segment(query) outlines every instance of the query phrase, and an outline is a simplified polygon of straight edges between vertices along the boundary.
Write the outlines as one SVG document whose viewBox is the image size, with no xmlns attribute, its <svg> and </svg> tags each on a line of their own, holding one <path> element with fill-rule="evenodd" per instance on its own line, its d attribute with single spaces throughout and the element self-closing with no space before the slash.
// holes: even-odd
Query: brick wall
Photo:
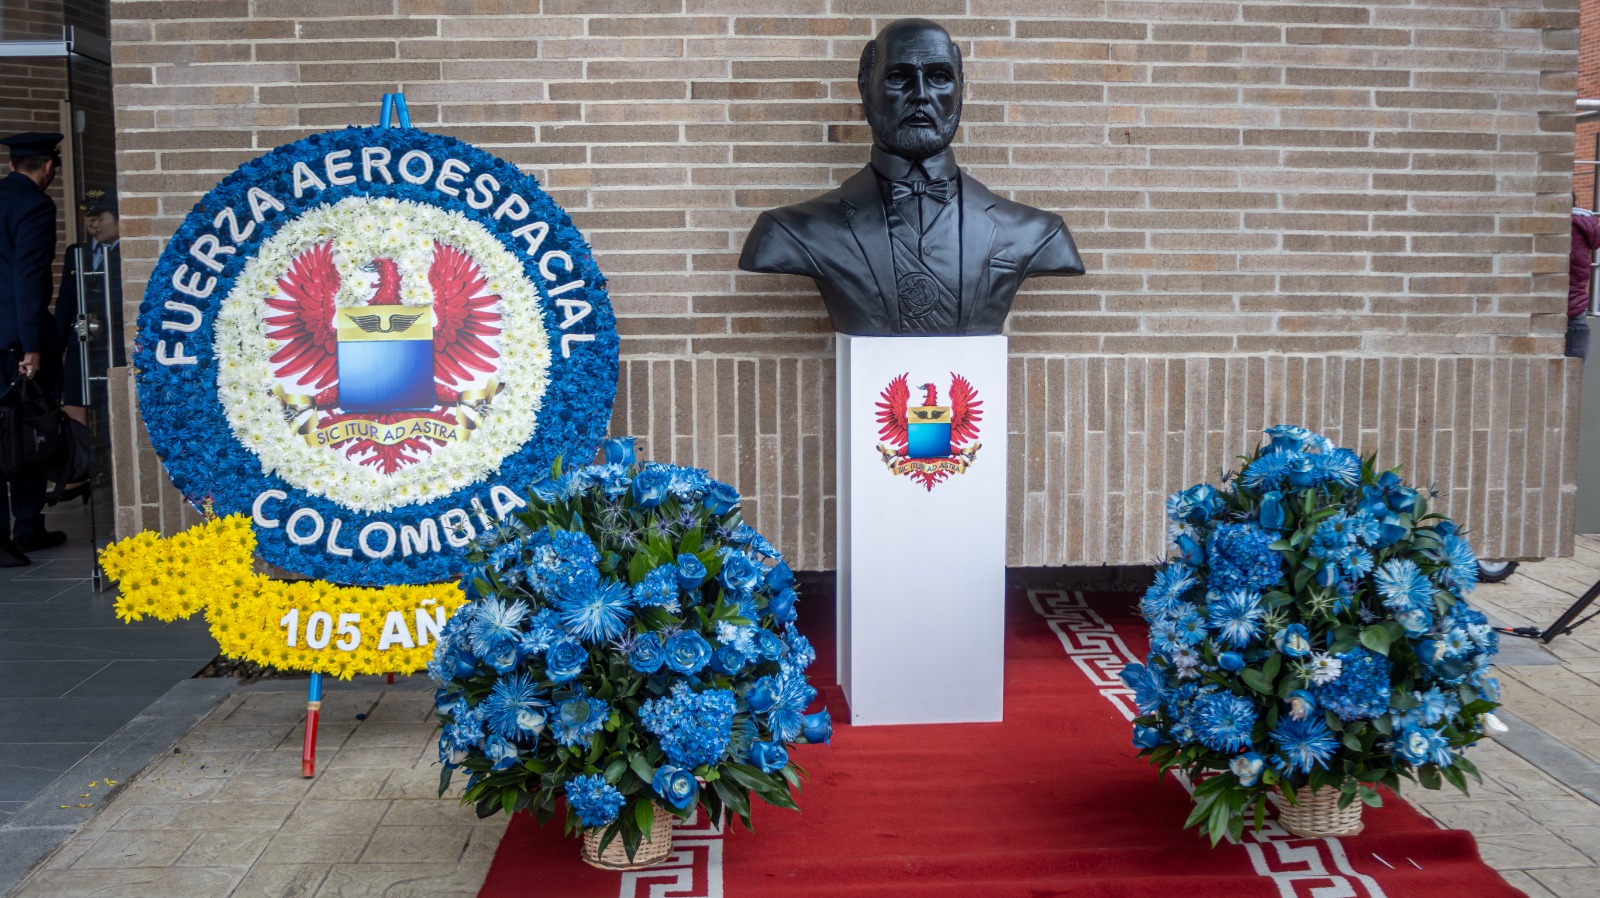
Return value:
<svg viewBox="0 0 1600 898">
<path fill-rule="evenodd" d="M 593 242 L 619 316 L 625 365 L 614 429 L 642 435 L 652 456 L 704 465 L 749 493 L 757 523 L 805 567 L 831 567 L 831 335 L 812 286 L 802 280 L 737 272 L 737 249 L 758 211 L 833 187 L 865 162 L 869 135 L 858 119 L 854 75 L 861 44 L 889 18 L 913 13 L 937 17 L 962 44 L 969 87 L 957 158 L 997 192 L 1065 215 L 1092 275 L 1032 284 L 1014 305 L 1010 559 L 1018 565 L 1144 562 L 1160 551 L 1160 498 L 1249 448 L 1252 430 L 1286 418 L 1319 426 L 1441 488 L 1443 504 L 1473 527 L 1484 554 L 1528 557 L 1570 551 L 1577 367 L 1562 361 L 1578 0 L 1429 4 L 1118 0 L 717 0 L 113 0 L 126 292 L 133 305 L 162 245 L 196 198 L 239 163 L 311 132 L 373 119 L 382 92 L 404 89 L 417 126 L 457 136 L 517 163 L 540 178 Z M 124 428 L 122 529 L 172 524 L 176 499 Z"/>
<path fill-rule="evenodd" d="M 1600 99 L 1600 0 L 1581 0 L 1580 9 L 1579 43 L 1576 96 L 1581 99 Z M 1600 120 L 1592 120 L 1576 124 L 1575 145 L 1574 192 L 1580 205 L 1592 209 L 1594 200 L 1594 166 L 1579 160 L 1596 160 L 1596 137 L 1600 132 Z"/>
<path fill-rule="evenodd" d="M 0 136 L 31 131 L 64 131 L 60 104 L 68 98 L 67 69 L 65 61 L 60 59 L 12 59 L 0 61 Z M 64 183 L 59 177 L 47 190 L 57 209 L 57 239 L 58 255 L 55 268 L 58 275 L 60 270 L 60 254 L 66 247 Z M 6 153 L 0 151 L 0 177 L 9 172 Z M 53 36 L 59 37 L 60 29 L 58 10 Z M 6 39 L 12 39 L 12 32 L 5 31 Z M 34 39 L 30 36 L 21 39 Z"/>
</svg>

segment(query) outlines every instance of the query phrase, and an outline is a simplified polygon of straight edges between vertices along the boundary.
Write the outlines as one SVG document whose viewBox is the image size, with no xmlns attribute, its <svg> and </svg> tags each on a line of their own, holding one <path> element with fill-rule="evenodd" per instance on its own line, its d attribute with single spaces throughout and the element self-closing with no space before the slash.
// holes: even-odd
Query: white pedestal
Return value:
<svg viewBox="0 0 1600 898">
<path fill-rule="evenodd" d="M 838 677 L 857 725 L 1000 721 L 1003 710 L 1004 601 L 1007 464 L 1007 341 L 1005 337 L 856 337 L 837 335 L 838 628 Z M 884 458 L 883 450 L 900 448 L 880 435 L 879 406 L 893 379 L 908 374 L 910 420 L 923 422 L 907 453 L 930 453 L 929 442 L 942 444 L 938 423 L 960 417 L 954 375 L 969 381 L 981 412 L 975 437 L 957 440 L 942 465 L 936 459 Z M 929 469 L 942 469 L 945 476 L 930 489 L 916 477 Z M 936 404 L 927 407 L 924 383 L 936 387 Z M 957 451 L 977 445 L 969 458 Z"/>
</svg>

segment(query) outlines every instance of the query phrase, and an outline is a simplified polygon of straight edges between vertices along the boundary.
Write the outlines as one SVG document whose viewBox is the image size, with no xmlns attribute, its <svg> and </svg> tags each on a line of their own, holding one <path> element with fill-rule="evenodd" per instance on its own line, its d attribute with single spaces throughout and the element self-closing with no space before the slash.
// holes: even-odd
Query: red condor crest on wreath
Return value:
<svg viewBox="0 0 1600 898">
<path fill-rule="evenodd" d="M 315 395 L 296 395 L 274 389 L 286 415 L 309 445 L 329 448 L 387 476 L 420 461 L 438 447 L 468 440 L 501 386 L 495 379 L 500 354 L 495 344 L 501 333 L 500 296 L 488 290 L 486 277 L 471 254 L 435 240 L 426 279 L 432 302 L 403 301 L 401 272 L 395 260 L 379 255 L 360 267 L 373 280 L 357 292 L 371 291 L 358 305 L 339 305 L 337 299 L 343 286 L 330 240 L 301 251 L 277 280 L 278 296 L 264 299 L 274 313 L 264 318 L 268 337 L 282 345 L 270 357 L 274 376 L 316 389 Z"/>
<path fill-rule="evenodd" d="M 877 447 L 886 466 L 894 476 L 906 475 L 929 490 L 953 474 L 966 473 L 982 444 L 976 441 L 983 414 L 976 390 L 966 378 L 952 372 L 948 405 L 939 405 L 937 386 L 930 382 L 916 387 L 924 392 L 921 405 L 912 406 L 907 373 L 892 379 L 877 402 L 880 443 Z"/>
</svg>

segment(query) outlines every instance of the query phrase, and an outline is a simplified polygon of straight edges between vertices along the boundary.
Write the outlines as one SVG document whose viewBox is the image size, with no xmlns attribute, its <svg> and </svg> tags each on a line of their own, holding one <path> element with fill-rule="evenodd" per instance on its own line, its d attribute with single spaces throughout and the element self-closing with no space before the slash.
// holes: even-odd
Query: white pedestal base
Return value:
<svg viewBox="0 0 1600 898">
<path fill-rule="evenodd" d="M 1007 464 L 1007 341 L 1005 336 L 894 338 L 837 336 L 838 610 L 838 677 L 857 725 L 1000 721 L 1003 710 L 1004 601 Z M 935 386 L 936 405 L 956 415 L 952 394 L 956 374 L 972 384 L 981 415 L 974 438 L 958 440 L 942 466 L 935 460 L 886 459 L 879 447 L 898 448 L 880 435 L 879 405 L 893 378 L 906 374 L 913 422 L 926 398 L 923 383 Z M 915 477 L 940 466 L 945 476 L 930 489 Z M 928 429 L 911 441 L 925 453 Z M 969 459 L 956 451 L 978 446 Z M 939 412 L 924 415 L 937 423 Z"/>
</svg>

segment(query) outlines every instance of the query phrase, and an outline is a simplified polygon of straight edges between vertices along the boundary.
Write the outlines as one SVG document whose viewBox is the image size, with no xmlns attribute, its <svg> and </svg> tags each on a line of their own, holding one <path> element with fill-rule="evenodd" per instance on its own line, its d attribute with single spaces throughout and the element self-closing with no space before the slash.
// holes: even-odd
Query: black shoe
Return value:
<svg viewBox="0 0 1600 898">
<path fill-rule="evenodd" d="M 16 548 L 23 552 L 31 552 L 51 548 L 62 545 L 67 539 L 66 533 L 59 531 L 41 531 L 22 538 L 15 541 Z"/>
<path fill-rule="evenodd" d="M 31 560 L 19 550 L 17 546 L 9 539 L 0 536 L 0 567 L 17 567 L 31 565 Z"/>
<path fill-rule="evenodd" d="M 59 503 L 81 498 L 88 503 L 92 488 L 92 484 L 87 481 L 64 489 L 59 498 L 47 500 L 47 506 L 53 506 Z"/>
</svg>

